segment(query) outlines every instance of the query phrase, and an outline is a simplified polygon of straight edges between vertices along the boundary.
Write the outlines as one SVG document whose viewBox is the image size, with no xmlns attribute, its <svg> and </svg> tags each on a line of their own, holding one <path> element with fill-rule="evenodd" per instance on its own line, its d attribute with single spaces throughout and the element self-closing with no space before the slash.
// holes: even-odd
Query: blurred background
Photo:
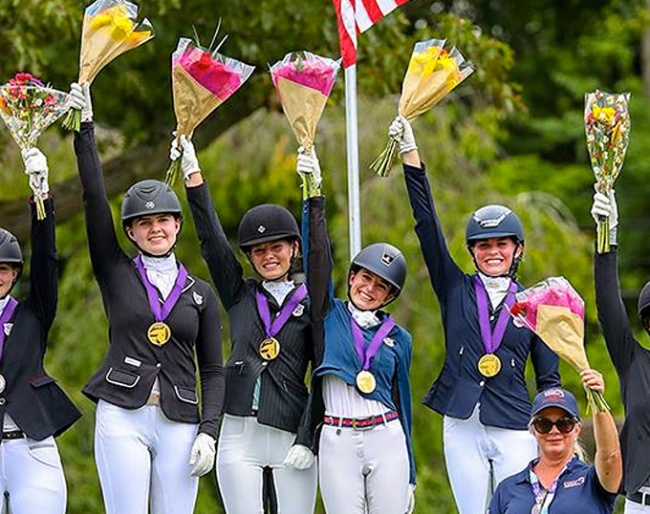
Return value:
<svg viewBox="0 0 650 514">
<path fill-rule="evenodd" d="M 476 65 L 476 72 L 440 104 L 414 122 L 414 128 L 452 254 L 468 272 L 473 268 L 464 244 L 464 225 L 473 209 L 487 203 L 504 203 L 520 214 L 526 228 L 526 251 L 519 277 L 526 286 L 552 275 L 565 275 L 585 299 L 587 316 L 587 350 L 592 366 L 606 374 L 606 398 L 619 420 L 622 412 L 617 379 L 606 352 L 595 313 L 592 264 L 595 230 L 589 213 L 594 181 L 586 150 L 583 117 L 585 91 L 631 92 L 632 130 L 626 163 L 616 185 L 620 216 L 619 235 L 622 288 L 639 340 L 648 343 L 635 317 L 637 292 L 650 276 L 650 252 L 645 233 L 650 226 L 650 182 L 650 0 L 541 0 L 522 2 L 503 0 L 445 1 L 413 0 L 359 37 L 358 68 L 362 232 L 363 244 L 386 239 L 403 249 L 410 269 L 405 292 L 389 310 L 414 336 L 414 355 L 411 373 L 414 405 L 414 442 L 418 473 L 416 513 L 454 514 L 455 508 L 442 457 L 441 417 L 419 403 L 443 364 L 444 348 L 439 311 L 417 243 L 400 167 L 395 166 L 389 179 L 378 178 L 367 168 L 386 143 L 388 126 L 394 116 L 404 71 L 415 41 L 444 37 Z M 295 170 L 296 145 L 271 84 L 268 67 L 292 50 L 307 50 L 333 58 L 339 55 L 335 13 L 331 2 L 308 0 L 141 0 L 141 14 L 153 22 L 156 38 L 112 63 L 98 77 L 92 87 L 95 117 L 106 179 L 117 217 L 121 195 L 136 179 L 164 177 L 174 117 L 171 104 L 170 57 L 180 36 L 191 37 L 193 25 L 206 45 L 221 17 L 221 33 L 230 35 L 220 52 L 257 66 L 252 78 L 196 131 L 194 141 L 220 217 L 234 243 L 238 220 L 248 207 L 264 202 L 281 203 L 300 215 L 301 192 Z M 57 209 L 57 237 L 61 263 L 59 308 L 45 364 L 85 414 L 59 441 L 69 486 L 69 514 L 94 514 L 104 511 L 92 455 L 94 407 L 79 391 L 107 351 L 107 329 L 100 296 L 90 268 L 72 138 L 59 128 L 51 128 L 38 144 L 49 160 L 51 185 Z M 0 82 L 24 70 L 65 91 L 77 76 L 80 32 L 85 3 L 78 0 L 5 0 L 0 3 Z M 344 295 L 348 256 L 347 193 L 343 75 L 342 71 L 318 130 L 316 143 L 323 171 L 329 223 L 337 266 L 334 274 L 339 295 Z M 0 128 L 0 225 L 14 231 L 28 250 L 29 190 L 19 151 L 6 130 Z M 209 279 L 191 223 L 185 223 L 177 254 L 194 274 Z M 196 513 L 223 513 L 214 474 L 202 478 Z M 563 383 L 580 394 L 577 373 L 562 364 Z M 228 327 L 224 325 L 224 348 L 229 352 Z M 534 376 L 529 373 L 531 395 L 535 390 Z"/>
</svg>

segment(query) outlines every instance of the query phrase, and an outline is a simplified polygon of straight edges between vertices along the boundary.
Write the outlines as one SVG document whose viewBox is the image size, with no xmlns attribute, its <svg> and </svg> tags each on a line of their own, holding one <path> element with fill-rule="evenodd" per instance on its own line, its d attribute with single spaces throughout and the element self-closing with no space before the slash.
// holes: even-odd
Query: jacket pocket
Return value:
<svg viewBox="0 0 650 514">
<path fill-rule="evenodd" d="M 122 369 L 118 369 L 111 367 L 106 374 L 105 379 L 110 384 L 130 389 L 135 387 L 141 379 L 140 375 Z"/>
<path fill-rule="evenodd" d="M 180 401 L 191 404 L 196 405 L 198 404 L 198 397 L 195 389 L 187 387 L 179 386 L 174 385 L 174 390 L 177 397 Z"/>
<path fill-rule="evenodd" d="M 57 381 L 52 377 L 45 374 L 36 375 L 29 378 L 28 380 L 31 386 L 35 388 L 38 388 L 51 383 L 55 383 Z"/>
</svg>

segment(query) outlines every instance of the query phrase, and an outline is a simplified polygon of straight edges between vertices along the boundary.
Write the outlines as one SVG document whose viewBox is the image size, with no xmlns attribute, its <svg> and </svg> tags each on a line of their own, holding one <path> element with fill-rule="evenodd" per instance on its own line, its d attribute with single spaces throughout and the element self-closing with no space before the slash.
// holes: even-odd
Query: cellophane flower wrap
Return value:
<svg viewBox="0 0 650 514">
<path fill-rule="evenodd" d="M 335 82 L 340 66 L 341 61 L 319 56 L 309 52 L 290 52 L 282 59 L 270 67 L 270 73 L 284 112 L 299 144 L 308 152 L 313 147 L 317 126 Z"/>
<path fill-rule="evenodd" d="M 145 43 L 154 37 L 154 32 L 151 23 L 146 18 L 139 22 L 136 21 L 139 9 L 135 3 L 122 0 L 97 0 L 86 8 L 83 21 L 78 82 L 91 84 L 102 69 L 120 55 Z M 72 109 L 64 121 L 64 126 L 69 129 L 79 130 L 80 124 L 80 111 Z"/>
<path fill-rule="evenodd" d="M 237 91 L 252 74 L 255 67 L 200 47 L 187 38 L 181 38 L 172 57 L 172 81 L 173 103 L 176 120 L 176 137 L 184 135 L 190 138 L 198 125 L 213 111 Z M 167 174 L 167 182 L 173 185 L 178 174 L 180 166 L 180 158 L 171 164 Z"/>
<path fill-rule="evenodd" d="M 448 50 L 444 48 L 446 40 L 431 39 L 431 40 L 416 43 L 402 85 L 402 92 L 398 107 L 398 113 L 410 121 L 427 111 L 438 103 L 474 71 L 474 65 L 465 59 L 459 50 L 455 46 Z M 389 175 L 396 149 L 396 144 L 393 140 L 389 140 L 388 144 L 380 155 L 369 167 L 379 175 L 384 177 Z"/>
<path fill-rule="evenodd" d="M 516 324 L 520 324 L 528 328 L 538 335 L 553 352 L 579 372 L 589 368 L 589 364 L 584 347 L 584 302 L 568 281 L 563 277 L 550 277 L 527 289 L 516 294 L 515 304 L 510 308 L 510 313 L 514 318 Z M 587 396 L 590 403 L 601 412 L 610 409 L 602 395 L 598 392 L 588 389 Z"/>
<path fill-rule="evenodd" d="M 628 109 L 630 93 L 610 94 L 598 90 L 594 92 L 585 94 L 585 123 L 586 141 L 592 167 L 596 181 L 596 189 L 607 196 L 613 189 L 613 185 L 621 170 L 624 162 L 629 141 L 630 121 Z M 602 253 L 610 252 L 609 229 L 609 218 L 604 217 L 597 223 L 597 252 Z"/>
<path fill-rule="evenodd" d="M 47 86 L 29 73 L 19 73 L 6 84 L 0 86 L 0 115 L 13 138 L 20 148 L 24 150 L 36 147 L 37 141 L 41 134 L 67 111 L 67 94 Z M 45 213 L 43 202 L 47 184 L 42 177 L 30 176 L 30 186 L 34 194 L 38 219 L 44 219 Z"/>
</svg>

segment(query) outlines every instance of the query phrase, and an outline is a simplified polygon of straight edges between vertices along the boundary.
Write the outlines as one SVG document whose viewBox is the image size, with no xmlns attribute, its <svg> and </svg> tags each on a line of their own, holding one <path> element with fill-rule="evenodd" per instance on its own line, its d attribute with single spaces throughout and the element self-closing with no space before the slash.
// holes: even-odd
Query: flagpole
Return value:
<svg viewBox="0 0 650 514">
<path fill-rule="evenodd" d="M 350 260 L 361 250 L 361 227 L 359 173 L 357 97 L 356 84 L 356 63 L 345 69 L 345 95 L 346 117 L 347 151 L 348 179 L 348 210 L 349 230 Z"/>
</svg>

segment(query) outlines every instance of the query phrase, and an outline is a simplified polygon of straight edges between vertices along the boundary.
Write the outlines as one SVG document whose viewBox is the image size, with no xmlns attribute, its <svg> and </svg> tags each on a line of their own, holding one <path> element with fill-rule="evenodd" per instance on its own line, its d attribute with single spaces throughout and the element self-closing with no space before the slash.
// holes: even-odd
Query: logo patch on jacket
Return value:
<svg viewBox="0 0 650 514">
<path fill-rule="evenodd" d="M 5 336 L 9 336 L 11 332 L 13 327 L 13 323 L 5 323 L 3 327 L 3 329 Z"/>
<path fill-rule="evenodd" d="M 192 295 L 194 302 L 198 305 L 202 305 L 204 300 L 203 296 L 194 291 L 193 290 Z"/>
<path fill-rule="evenodd" d="M 573 480 L 564 482 L 563 487 L 566 488 L 570 488 L 583 485 L 585 482 L 585 477 L 583 476 Z"/>
<path fill-rule="evenodd" d="M 300 304 L 298 304 L 294 309 L 291 314 L 295 317 L 299 317 L 303 314 L 305 309 L 304 305 Z"/>
<path fill-rule="evenodd" d="M 395 340 L 389 337 L 387 337 L 383 339 L 383 343 L 392 348 L 393 347 L 395 346 Z"/>
</svg>

